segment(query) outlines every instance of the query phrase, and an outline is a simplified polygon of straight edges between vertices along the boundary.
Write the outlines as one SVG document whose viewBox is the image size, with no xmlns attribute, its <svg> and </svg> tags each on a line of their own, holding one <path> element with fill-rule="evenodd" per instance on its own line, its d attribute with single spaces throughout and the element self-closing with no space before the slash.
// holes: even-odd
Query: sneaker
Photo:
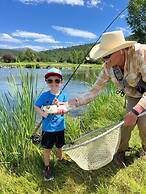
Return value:
<svg viewBox="0 0 146 194">
<path fill-rule="evenodd" d="M 54 177 L 52 173 L 52 168 L 49 166 L 51 165 L 45 167 L 44 179 L 45 181 L 49 181 L 54 179 Z"/>
<path fill-rule="evenodd" d="M 122 152 L 117 152 L 114 157 L 113 159 L 113 163 L 119 168 L 123 168 L 126 167 L 125 160 L 125 152 L 124 151 Z"/>
</svg>

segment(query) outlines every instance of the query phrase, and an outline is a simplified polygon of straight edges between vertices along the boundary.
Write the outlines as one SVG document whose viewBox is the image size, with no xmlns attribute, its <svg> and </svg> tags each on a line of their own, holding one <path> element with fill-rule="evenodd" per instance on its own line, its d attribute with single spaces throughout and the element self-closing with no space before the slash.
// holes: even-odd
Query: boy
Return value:
<svg viewBox="0 0 146 194">
<path fill-rule="evenodd" d="M 61 105 L 68 105 L 66 94 L 62 93 L 59 95 L 60 91 L 60 87 L 61 87 L 63 82 L 63 78 L 62 74 L 60 70 L 56 68 L 50 68 L 45 76 L 45 80 L 48 85 L 50 89 L 49 91 L 42 93 L 35 103 L 34 107 L 43 118 L 42 125 L 42 137 L 41 144 L 44 149 L 43 152 L 45 171 L 44 177 L 46 181 L 53 179 L 51 167 L 49 161 L 50 163 L 50 156 L 51 150 L 54 144 L 56 145 L 57 151 L 56 149 L 56 154 L 58 158 L 59 161 L 63 160 L 62 151 L 62 147 L 65 143 L 64 134 L 65 125 L 64 118 L 63 110 L 61 113 L 63 114 L 47 114 L 49 113 L 43 111 L 41 107 L 54 104 Z"/>
</svg>

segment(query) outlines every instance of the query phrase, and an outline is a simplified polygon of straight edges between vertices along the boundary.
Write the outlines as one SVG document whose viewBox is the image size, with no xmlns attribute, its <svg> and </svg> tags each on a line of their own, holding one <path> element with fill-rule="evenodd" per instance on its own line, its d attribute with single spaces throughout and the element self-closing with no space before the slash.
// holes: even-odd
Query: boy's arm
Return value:
<svg viewBox="0 0 146 194">
<path fill-rule="evenodd" d="M 34 104 L 34 108 L 42 117 L 47 118 L 48 114 L 49 113 L 45 112 L 39 107 L 35 105 Z"/>
</svg>

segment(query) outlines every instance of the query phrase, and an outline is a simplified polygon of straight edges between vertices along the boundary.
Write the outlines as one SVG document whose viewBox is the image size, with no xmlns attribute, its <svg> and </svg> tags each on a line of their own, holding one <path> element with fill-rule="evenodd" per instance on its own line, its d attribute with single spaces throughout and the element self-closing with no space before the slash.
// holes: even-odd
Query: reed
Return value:
<svg viewBox="0 0 146 194">
<path fill-rule="evenodd" d="M 0 115 L 1 128 L 0 133 L 0 149 L 1 161 L 6 167 L 17 168 L 24 165 L 30 161 L 28 159 L 31 154 L 31 157 L 35 154 L 36 150 L 32 144 L 30 142 L 29 138 L 32 134 L 32 130 L 34 127 L 36 116 L 33 106 L 34 102 L 34 96 L 36 96 L 37 92 L 36 87 L 37 89 L 37 76 L 35 79 L 32 75 L 28 73 L 24 75 L 20 72 L 21 82 L 19 85 L 16 82 L 15 78 L 12 76 L 8 78 L 8 81 L 11 86 L 12 90 L 10 91 L 2 97 L 1 96 Z"/>
</svg>

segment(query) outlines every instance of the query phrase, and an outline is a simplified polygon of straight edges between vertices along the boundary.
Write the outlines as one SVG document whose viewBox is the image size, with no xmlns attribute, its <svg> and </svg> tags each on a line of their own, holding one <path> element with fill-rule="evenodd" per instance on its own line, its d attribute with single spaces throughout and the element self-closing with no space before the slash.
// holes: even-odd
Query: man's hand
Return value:
<svg viewBox="0 0 146 194">
<path fill-rule="evenodd" d="M 68 101 L 68 105 L 72 107 L 73 106 L 74 107 L 78 107 L 79 105 L 79 99 L 77 98 L 73 99 L 72 99 Z"/>
<path fill-rule="evenodd" d="M 67 113 L 65 112 L 68 112 L 63 109 L 58 109 L 57 114 L 62 114 L 60 115 Z"/>
<path fill-rule="evenodd" d="M 135 125 L 137 121 L 137 115 L 135 114 L 131 111 L 127 113 L 124 119 L 124 126 L 127 127 L 131 127 Z"/>
</svg>

